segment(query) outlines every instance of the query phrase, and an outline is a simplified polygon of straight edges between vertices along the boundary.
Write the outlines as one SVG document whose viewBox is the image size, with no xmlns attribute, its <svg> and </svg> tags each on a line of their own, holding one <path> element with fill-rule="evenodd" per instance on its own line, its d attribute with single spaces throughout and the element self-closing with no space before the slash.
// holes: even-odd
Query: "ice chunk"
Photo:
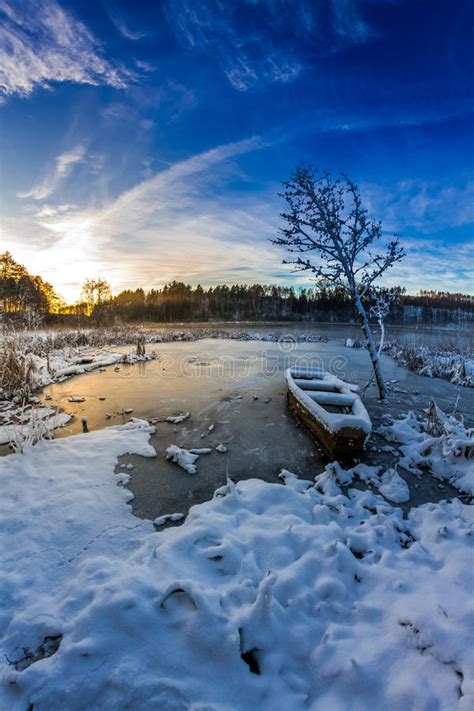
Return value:
<svg viewBox="0 0 474 711">
<path fill-rule="evenodd" d="M 169 416 L 165 418 L 165 421 L 170 423 L 177 424 L 178 424 L 184 421 L 190 417 L 190 412 L 187 412 L 187 413 L 174 416 Z"/>
<path fill-rule="evenodd" d="M 191 474 L 197 474 L 197 468 L 194 463 L 198 459 L 199 455 L 198 454 L 194 454 L 187 450 L 179 447 L 176 445 L 170 445 L 166 451 L 166 459 L 177 464 L 186 471 Z"/>
</svg>

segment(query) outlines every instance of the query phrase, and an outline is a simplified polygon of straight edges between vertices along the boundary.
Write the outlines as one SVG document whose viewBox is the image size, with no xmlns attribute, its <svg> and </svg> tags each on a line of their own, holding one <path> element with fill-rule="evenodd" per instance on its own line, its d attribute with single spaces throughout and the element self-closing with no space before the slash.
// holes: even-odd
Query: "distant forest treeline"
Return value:
<svg viewBox="0 0 474 711">
<path fill-rule="evenodd" d="M 112 315 L 116 315 L 125 321 L 157 321 L 164 322 L 187 321 L 285 321 L 354 322 L 356 318 L 350 298 L 344 290 L 320 287 L 301 289 L 271 285 L 221 285 L 203 289 L 200 285 L 194 288 L 181 282 L 173 282 L 160 289 L 156 289 L 146 292 L 142 289 L 123 291 L 102 307 Z M 474 321 L 474 299 L 470 296 L 440 292 L 423 291 L 416 295 L 407 295 L 401 290 L 400 299 L 392 305 L 388 322 L 395 323 L 432 323 L 441 324 L 456 321 Z"/>
<path fill-rule="evenodd" d="M 123 291 L 115 296 L 111 296 L 108 284 L 102 280 L 88 280 L 88 288 L 83 294 L 91 294 L 90 300 L 73 305 L 66 306 L 50 284 L 30 275 L 22 265 L 17 264 L 8 252 L 0 255 L 0 311 L 15 319 L 39 316 L 50 322 L 82 323 L 90 320 L 103 323 L 130 322 L 147 322 L 266 321 L 350 322 L 356 320 L 351 301 L 343 289 L 314 288 L 298 289 L 273 285 L 221 285 L 205 288 L 199 285 L 195 287 L 174 281 L 160 289 L 153 289 L 146 292 L 141 288 Z M 422 291 L 417 295 L 409 295 L 400 290 L 399 300 L 392 304 L 387 322 L 403 324 L 444 324 L 474 321 L 474 298 L 467 295 L 444 292 Z"/>
</svg>

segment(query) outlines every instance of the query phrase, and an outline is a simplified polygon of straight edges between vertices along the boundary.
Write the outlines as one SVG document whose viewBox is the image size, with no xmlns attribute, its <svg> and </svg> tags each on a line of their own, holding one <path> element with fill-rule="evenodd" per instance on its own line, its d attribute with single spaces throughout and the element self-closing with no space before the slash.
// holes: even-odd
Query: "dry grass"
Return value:
<svg viewBox="0 0 474 711">
<path fill-rule="evenodd" d="M 399 344 L 395 342 L 386 343 L 383 350 L 390 355 L 399 363 L 407 367 L 418 374 L 430 377 L 437 377 L 448 380 L 452 383 L 468 387 L 474 387 L 474 376 L 472 372 L 472 363 L 474 357 L 470 348 L 452 339 L 435 347 L 407 344 Z"/>
<path fill-rule="evenodd" d="M 4 340 L 0 352 L 0 394 L 4 399 L 13 400 L 17 402 L 27 402 L 31 395 L 34 385 L 34 375 L 36 368 L 32 359 L 21 352 L 18 347 L 17 339 L 12 336 Z"/>
</svg>

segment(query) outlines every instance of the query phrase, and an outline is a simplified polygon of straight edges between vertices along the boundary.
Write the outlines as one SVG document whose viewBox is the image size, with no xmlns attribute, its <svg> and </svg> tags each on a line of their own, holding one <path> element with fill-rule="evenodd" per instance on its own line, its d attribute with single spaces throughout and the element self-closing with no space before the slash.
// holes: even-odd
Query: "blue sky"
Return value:
<svg viewBox="0 0 474 711">
<path fill-rule="evenodd" d="M 411 292 L 424 288 L 472 291 L 474 199 L 473 150 L 473 2 L 434 0 L 169 0 L 165 2 L 112 0 L 57 2 L 53 0 L 0 0 L 0 45 L 1 245 L 32 271 L 49 279 L 69 300 L 76 300 L 85 277 L 103 275 L 114 289 L 159 286 L 174 278 L 195 284 L 250 282 L 308 283 L 281 264 L 282 254 L 268 242 L 279 225 L 279 186 L 300 158 L 334 172 L 345 171 L 359 184 L 372 216 L 382 219 L 386 232 L 401 232 L 408 255 L 385 282 L 405 285 Z"/>
</svg>

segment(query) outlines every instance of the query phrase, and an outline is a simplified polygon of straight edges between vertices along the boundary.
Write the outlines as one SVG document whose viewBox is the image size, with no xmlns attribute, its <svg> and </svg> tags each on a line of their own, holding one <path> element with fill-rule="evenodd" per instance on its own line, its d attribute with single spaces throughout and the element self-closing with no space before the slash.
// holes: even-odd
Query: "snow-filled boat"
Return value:
<svg viewBox="0 0 474 711">
<path fill-rule="evenodd" d="M 358 386 L 344 381 L 323 370 L 297 366 L 286 370 L 286 376 L 288 387 L 288 399 L 290 407 L 318 441 L 328 456 L 338 461 L 348 461 L 360 458 L 371 430 L 371 419 L 358 393 Z"/>
</svg>

